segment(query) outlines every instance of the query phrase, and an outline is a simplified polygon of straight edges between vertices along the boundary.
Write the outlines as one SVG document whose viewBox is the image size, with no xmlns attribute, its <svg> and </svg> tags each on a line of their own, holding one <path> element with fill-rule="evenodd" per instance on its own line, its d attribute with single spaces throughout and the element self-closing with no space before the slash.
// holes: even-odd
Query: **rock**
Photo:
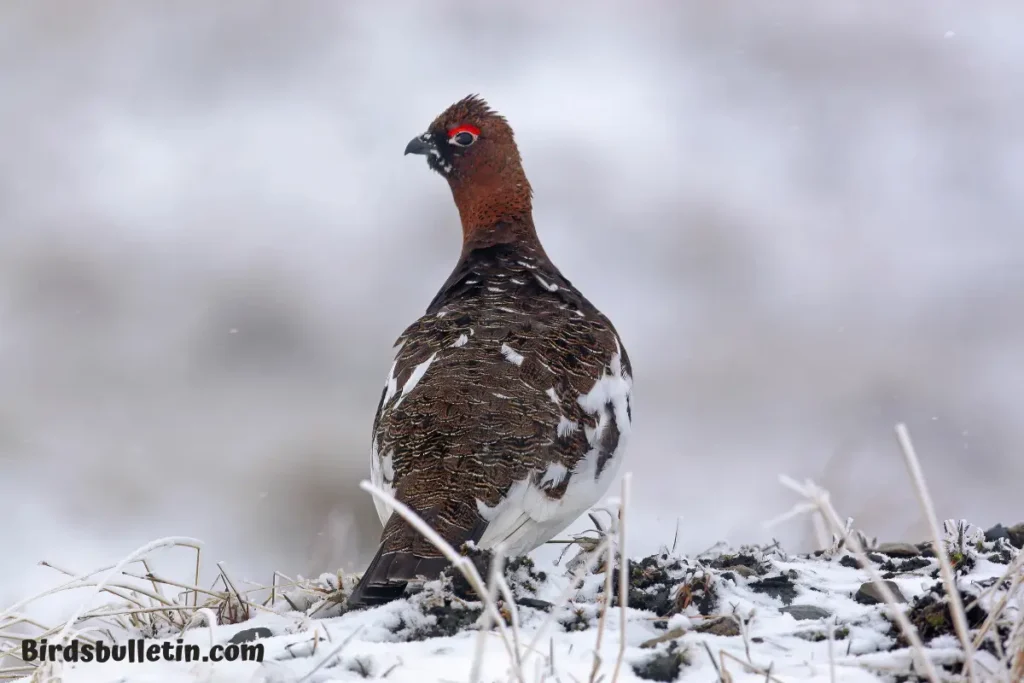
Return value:
<svg viewBox="0 0 1024 683">
<path fill-rule="evenodd" d="M 722 568 L 724 571 L 729 571 L 739 575 L 745 578 L 749 578 L 757 575 L 757 572 L 753 569 L 745 565 L 740 564 Z"/>
<path fill-rule="evenodd" d="M 726 616 L 717 619 L 705 621 L 693 629 L 697 632 L 727 637 L 739 636 L 741 632 L 736 619 L 730 616 Z"/>
<path fill-rule="evenodd" d="M 842 566 L 856 569 L 861 567 L 858 561 L 854 556 L 849 555 L 845 555 L 839 559 L 839 564 Z"/>
<path fill-rule="evenodd" d="M 239 644 L 254 641 L 261 638 L 269 638 L 274 636 L 273 632 L 269 629 L 265 627 L 254 627 L 241 630 L 235 634 L 229 639 L 228 643 L 235 644 Z"/>
<path fill-rule="evenodd" d="M 527 596 L 516 598 L 516 603 L 520 605 L 548 612 L 552 609 L 553 604 L 547 601 Z"/>
<path fill-rule="evenodd" d="M 908 572 L 913 571 L 931 566 L 932 561 L 923 557 L 914 557 L 906 560 L 901 563 L 897 569 L 901 572 Z"/>
<path fill-rule="evenodd" d="M 1008 529 L 999 522 L 985 532 L 984 537 L 986 541 L 993 542 L 1001 538 L 1009 538 Z"/>
<path fill-rule="evenodd" d="M 873 604 L 884 603 L 885 601 L 878 586 L 875 582 L 865 582 L 859 589 L 854 597 L 855 601 L 859 603 L 869 605 Z M 907 599 L 903 595 L 896 584 L 891 581 L 884 581 L 898 603 L 906 603 Z"/>
<path fill-rule="evenodd" d="M 1024 523 L 1021 523 L 1007 529 L 1007 532 L 1010 543 L 1015 547 L 1019 549 L 1024 549 Z"/>
<path fill-rule="evenodd" d="M 819 607 L 811 605 L 794 605 L 781 608 L 781 612 L 789 614 L 798 620 L 813 620 L 826 618 L 831 616 L 831 612 Z"/>
<path fill-rule="evenodd" d="M 873 549 L 878 553 L 891 557 L 902 558 L 916 557 L 921 555 L 921 551 L 915 545 L 908 543 L 884 543 Z"/>
</svg>

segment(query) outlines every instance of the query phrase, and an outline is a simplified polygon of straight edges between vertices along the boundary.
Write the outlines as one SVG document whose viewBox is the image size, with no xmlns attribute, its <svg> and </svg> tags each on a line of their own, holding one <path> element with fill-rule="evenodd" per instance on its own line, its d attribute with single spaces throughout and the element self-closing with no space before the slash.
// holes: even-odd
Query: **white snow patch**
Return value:
<svg viewBox="0 0 1024 683">
<path fill-rule="evenodd" d="M 469 337 L 465 334 L 461 334 L 455 342 L 451 346 L 456 348 L 464 346 L 468 343 Z"/>
</svg>

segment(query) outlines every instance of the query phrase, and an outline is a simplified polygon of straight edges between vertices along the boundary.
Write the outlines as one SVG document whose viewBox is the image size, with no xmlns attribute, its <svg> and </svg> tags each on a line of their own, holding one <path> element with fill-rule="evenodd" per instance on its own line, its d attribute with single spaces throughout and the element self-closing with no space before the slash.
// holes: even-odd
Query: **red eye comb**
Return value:
<svg viewBox="0 0 1024 683">
<path fill-rule="evenodd" d="M 464 124 L 451 129 L 448 133 L 449 139 L 462 132 L 468 132 L 475 136 L 479 136 L 481 130 L 477 127 L 469 124 Z"/>
</svg>

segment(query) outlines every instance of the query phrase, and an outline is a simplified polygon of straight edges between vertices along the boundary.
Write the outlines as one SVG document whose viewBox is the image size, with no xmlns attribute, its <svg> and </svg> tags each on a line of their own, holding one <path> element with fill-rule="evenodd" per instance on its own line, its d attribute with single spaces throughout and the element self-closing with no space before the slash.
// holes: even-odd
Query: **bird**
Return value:
<svg viewBox="0 0 1024 683">
<path fill-rule="evenodd" d="M 501 546 L 504 557 L 521 556 L 553 538 L 602 498 L 622 463 L 632 424 L 632 366 L 615 326 L 554 265 L 538 238 L 533 217 L 531 188 L 509 122 L 475 94 L 450 105 L 405 148 L 405 155 L 425 155 L 428 167 L 447 181 L 460 217 L 463 244 L 456 265 L 420 318 L 401 333 L 373 421 L 369 481 L 404 504 L 456 549 L 468 542 L 485 551 Z M 386 503 L 373 498 L 383 529 L 377 552 L 347 599 L 349 607 L 369 607 L 400 598 L 411 581 L 436 579 L 449 564 L 441 552 Z"/>
</svg>

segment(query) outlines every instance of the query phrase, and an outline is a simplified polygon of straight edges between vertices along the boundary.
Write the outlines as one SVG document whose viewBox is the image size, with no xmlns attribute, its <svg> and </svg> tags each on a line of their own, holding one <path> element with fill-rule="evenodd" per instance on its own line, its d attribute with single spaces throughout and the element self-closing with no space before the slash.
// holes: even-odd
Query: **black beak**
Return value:
<svg viewBox="0 0 1024 683">
<path fill-rule="evenodd" d="M 429 132 L 410 141 L 405 149 L 404 155 L 413 154 L 426 155 L 430 153 L 435 147 Z"/>
</svg>

